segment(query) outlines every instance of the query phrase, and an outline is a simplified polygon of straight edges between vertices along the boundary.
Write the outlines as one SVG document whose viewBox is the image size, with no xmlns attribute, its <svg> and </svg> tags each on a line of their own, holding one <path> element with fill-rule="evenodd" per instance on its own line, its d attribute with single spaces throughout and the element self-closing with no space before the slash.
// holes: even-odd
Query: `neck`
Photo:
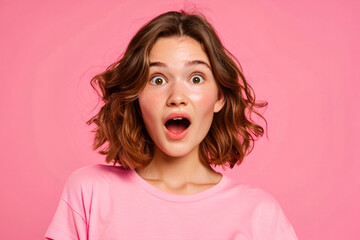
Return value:
<svg viewBox="0 0 360 240">
<path fill-rule="evenodd" d="M 198 155 L 198 148 L 194 149 L 191 153 L 185 156 L 177 157 L 173 157 L 166 154 L 159 149 L 155 147 L 154 156 L 150 164 L 143 169 L 136 169 L 137 173 L 143 178 L 149 180 L 156 180 L 164 182 L 174 186 L 182 185 L 189 182 L 193 183 L 204 184 L 211 182 L 217 182 L 220 174 L 213 170 L 210 166 L 206 166 L 203 164 L 201 162 Z"/>
</svg>

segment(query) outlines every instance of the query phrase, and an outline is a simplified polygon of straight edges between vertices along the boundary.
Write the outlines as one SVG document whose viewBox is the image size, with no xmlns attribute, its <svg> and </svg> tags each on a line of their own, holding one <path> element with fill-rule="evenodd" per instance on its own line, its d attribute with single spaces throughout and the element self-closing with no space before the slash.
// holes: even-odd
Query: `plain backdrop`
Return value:
<svg viewBox="0 0 360 240">
<path fill-rule="evenodd" d="M 65 182 L 70 173 L 81 167 L 104 162 L 105 157 L 92 150 L 92 127 L 84 123 L 94 115 L 101 105 L 97 105 L 97 96 L 89 84 L 91 78 L 119 58 L 135 32 L 150 19 L 166 11 L 196 8 L 207 17 L 219 34 L 224 44 L 240 61 L 246 77 L 255 90 L 257 99 L 269 101 L 269 105 L 264 114 L 269 124 L 268 138 L 264 137 L 256 142 L 254 150 L 245 160 L 243 164 L 231 170 L 215 169 L 242 182 L 260 187 L 272 194 L 279 202 L 300 239 L 320 240 L 341 239 L 360 239 L 360 186 L 359 115 L 360 92 L 359 75 L 360 5 L 358 1 L 267 1 L 263 0 L 257 1 L 173 1 L 166 0 L 148 1 L 9 1 L 1 0 L 0 5 L 0 68 L 1 72 L 0 113 L 1 158 L 0 165 L 0 239 L 42 239 L 55 211 Z"/>
</svg>

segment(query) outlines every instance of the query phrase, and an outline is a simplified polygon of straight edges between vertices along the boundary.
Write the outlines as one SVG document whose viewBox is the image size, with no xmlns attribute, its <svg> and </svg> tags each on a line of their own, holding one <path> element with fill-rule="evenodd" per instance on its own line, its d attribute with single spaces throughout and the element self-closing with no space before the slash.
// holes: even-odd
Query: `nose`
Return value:
<svg viewBox="0 0 360 240">
<path fill-rule="evenodd" d="M 167 102 L 167 106 L 170 107 L 179 106 L 184 105 L 185 107 L 188 103 L 188 101 L 186 91 L 186 86 L 184 86 L 184 83 L 180 81 L 174 81 L 169 89 L 169 93 Z"/>
</svg>

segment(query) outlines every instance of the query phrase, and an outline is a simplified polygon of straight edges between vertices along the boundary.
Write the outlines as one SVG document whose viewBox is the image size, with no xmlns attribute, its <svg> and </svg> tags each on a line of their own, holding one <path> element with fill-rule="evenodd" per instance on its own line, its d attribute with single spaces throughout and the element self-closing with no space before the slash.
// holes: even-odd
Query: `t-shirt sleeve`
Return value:
<svg viewBox="0 0 360 240">
<path fill-rule="evenodd" d="M 254 240 L 296 240 L 298 239 L 291 224 L 285 215 L 278 202 L 277 202 L 273 197 L 269 196 L 265 199 L 257 206 L 252 219 L 253 232 Z"/>
<path fill-rule="evenodd" d="M 87 189 L 89 188 L 85 185 L 84 187 L 84 177 L 79 171 L 71 174 L 66 183 L 56 210 L 52 220 L 49 226 L 45 235 L 46 239 L 62 240 L 66 240 L 81 239 L 79 240 L 87 239 L 87 233 L 86 208 L 86 196 L 89 195 Z"/>
<path fill-rule="evenodd" d="M 62 198 L 59 202 L 57 209 L 53 218 L 47 230 L 45 237 L 47 239 L 53 239 L 55 240 L 60 239 L 69 240 L 82 239 L 86 239 L 86 223 L 82 216 L 71 208 L 71 206 L 64 200 Z"/>
</svg>

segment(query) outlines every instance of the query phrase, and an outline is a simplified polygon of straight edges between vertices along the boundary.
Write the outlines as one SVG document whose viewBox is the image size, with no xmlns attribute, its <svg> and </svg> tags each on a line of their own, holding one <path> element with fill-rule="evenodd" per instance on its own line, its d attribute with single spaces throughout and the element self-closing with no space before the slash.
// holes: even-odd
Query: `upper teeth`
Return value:
<svg viewBox="0 0 360 240">
<path fill-rule="evenodd" d="M 173 120 L 182 120 L 184 118 L 179 117 L 181 118 L 173 118 Z"/>
</svg>

